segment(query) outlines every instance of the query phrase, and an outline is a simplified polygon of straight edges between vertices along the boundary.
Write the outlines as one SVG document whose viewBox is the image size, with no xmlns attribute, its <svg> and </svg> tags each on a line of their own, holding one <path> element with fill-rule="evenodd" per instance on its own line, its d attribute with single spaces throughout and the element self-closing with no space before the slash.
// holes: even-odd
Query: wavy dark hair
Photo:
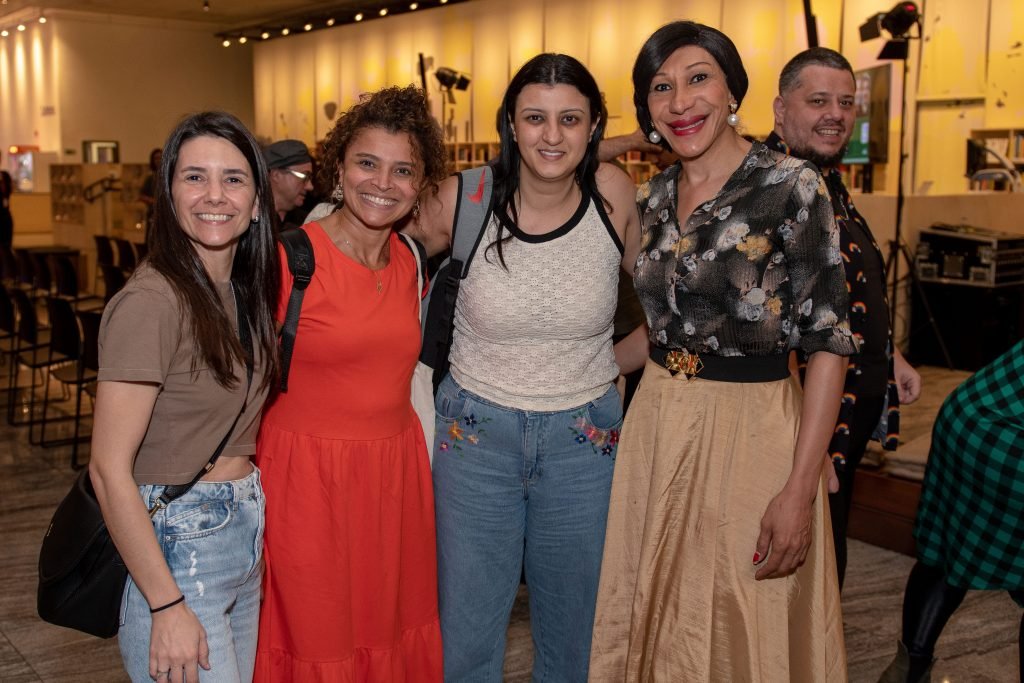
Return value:
<svg viewBox="0 0 1024 683">
<path fill-rule="evenodd" d="M 500 143 L 500 152 L 494 168 L 493 210 L 501 215 L 508 215 L 517 223 L 515 195 L 519 188 L 521 156 L 514 134 L 513 123 L 518 96 L 526 86 L 534 84 L 551 85 L 565 84 L 574 87 L 589 101 L 591 122 L 597 122 L 583 157 L 575 171 L 575 181 L 585 196 L 589 196 L 600 202 L 610 211 L 611 207 L 598 190 L 596 175 L 600 163 L 598 149 L 607 125 L 607 110 L 600 90 L 593 76 L 581 62 L 569 55 L 553 53 L 542 53 L 532 58 L 522 66 L 509 83 L 498 111 L 496 125 Z M 496 241 L 486 249 L 496 248 L 500 263 L 505 266 L 502 253 L 503 227 L 499 220 Z"/>
<path fill-rule="evenodd" d="M 406 132 L 412 140 L 414 154 L 424 167 L 424 181 L 419 193 L 429 191 L 436 194 L 440 182 L 448 175 L 447 158 L 442 132 L 436 120 L 431 116 L 423 91 L 411 85 L 404 87 L 388 87 L 362 97 L 360 101 L 341 115 L 323 143 L 321 162 L 318 172 L 319 185 L 329 194 L 338 182 L 338 174 L 343 164 L 346 151 L 359 132 L 366 128 L 377 127 L 392 133 Z"/>
<path fill-rule="evenodd" d="M 740 56 L 734 44 L 728 36 L 714 28 L 691 21 L 676 21 L 663 26 L 650 36 L 639 51 L 632 73 L 634 92 L 633 98 L 638 122 L 645 135 L 649 135 L 654 129 L 647 102 L 652 79 L 669 56 L 680 48 L 693 45 L 704 49 L 713 57 L 725 75 L 728 88 L 737 105 L 741 105 L 748 88 L 748 78 Z M 658 144 L 667 150 L 671 148 L 663 138 Z"/>
<path fill-rule="evenodd" d="M 204 136 L 222 138 L 236 147 L 246 159 L 252 171 L 259 217 L 239 239 L 233 260 L 231 282 L 247 314 L 254 345 L 260 349 L 260 356 L 266 368 L 263 385 L 273 382 L 277 371 L 277 342 L 273 310 L 277 300 L 280 279 L 270 187 L 267 168 L 259 144 L 243 124 L 230 113 L 212 111 L 190 115 L 173 130 L 166 142 L 157 180 L 158 189 L 154 211 L 154 221 L 149 233 L 147 262 L 170 282 L 181 302 L 182 323 L 190 328 L 195 339 L 195 354 L 192 360 L 193 371 L 204 361 L 219 384 L 227 389 L 236 386 L 235 363 L 245 363 L 245 354 L 222 302 L 191 240 L 181 228 L 174 208 L 171 185 L 182 144 L 192 139 Z"/>
</svg>

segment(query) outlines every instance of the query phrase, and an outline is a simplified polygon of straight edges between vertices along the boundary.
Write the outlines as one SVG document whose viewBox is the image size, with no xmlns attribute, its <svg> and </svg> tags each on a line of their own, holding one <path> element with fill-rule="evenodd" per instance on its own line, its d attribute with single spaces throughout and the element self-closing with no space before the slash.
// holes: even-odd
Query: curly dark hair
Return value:
<svg viewBox="0 0 1024 683">
<path fill-rule="evenodd" d="M 338 176 L 348 147 L 362 129 L 373 127 L 382 128 L 392 133 L 408 133 L 413 143 L 414 154 L 424 167 L 424 182 L 420 193 L 429 190 L 436 194 L 440 182 L 448 175 L 447 156 L 440 127 L 430 113 L 423 92 L 417 87 L 411 85 L 404 87 L 388 87 L 363 96 L 359 102 L 341 115 L 323 143 L 318 179 L 321 187 L 328 195 L 337 183 Z"/>
</svg>

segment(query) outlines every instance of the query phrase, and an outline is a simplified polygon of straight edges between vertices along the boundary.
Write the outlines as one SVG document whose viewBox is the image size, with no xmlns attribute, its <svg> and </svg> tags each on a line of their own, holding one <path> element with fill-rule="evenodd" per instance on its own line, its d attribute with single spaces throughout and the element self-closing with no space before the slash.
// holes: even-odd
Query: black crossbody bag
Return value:
<svg viewBox="0 0 1024 683">
<path fill-rule="evenodd" d="M 37 611 L 44 621 L 104 638 L 114 637 L 119 629 L 121 603 L 128 572 L 109 534 L 87 468 L 82 470 L 55 512 L 42 543 L 38 570 Z M 206 465 L 186 484 L 167 486 L 149 512 L 151 517 L 191 489 L 215 464 L 245 410 L 253 375 L 253 343 L 245 310 L 236 291 L 235 300 L 240 339 L 246 354 L 247 389 L 242 407 Z"/>
</svg>

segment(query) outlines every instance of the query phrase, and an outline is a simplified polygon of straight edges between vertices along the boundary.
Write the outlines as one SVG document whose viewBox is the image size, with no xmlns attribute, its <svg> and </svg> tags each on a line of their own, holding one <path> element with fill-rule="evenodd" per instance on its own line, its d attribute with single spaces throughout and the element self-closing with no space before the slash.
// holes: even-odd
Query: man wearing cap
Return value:
<svg viewBox="0 0 1024 683">
<path fill-rule="evenodd" d="M 286 220 L 284 216 L 297 207 L 302 206 L 307 192 L 312 191 L 312 160 L 306 145 L 299 140 L 285 139 L 273 143 L 264 149 L 264 155 L 270 174 L 270 181 L 275 209 L 281 221 L 281 230 L 299 226 Z"/>
</svg>

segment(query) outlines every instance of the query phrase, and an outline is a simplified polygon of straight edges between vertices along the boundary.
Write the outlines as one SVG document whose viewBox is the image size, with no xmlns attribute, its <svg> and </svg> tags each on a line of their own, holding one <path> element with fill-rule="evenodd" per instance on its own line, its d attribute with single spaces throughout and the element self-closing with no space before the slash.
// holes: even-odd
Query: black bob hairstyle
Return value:
<svg viewBox="0 0 1024 683">
<path fill-rule="evenodd" d="M 714 28 L 691 21 L 676 21 L 663 26 L 650 36 L 641 48 L 635 62 L 632 74 L 637 121 L 646 136 L 654 129 L 647 103 L 651 82 L 661 66 L 677 49 L 693 45 L 704 49 L 712 56 L 724 73 L 729 92 L 740 106 L 748 88 L 748 78 L 740 56 L 734 44 L 728 36 Z M 667 149 L 667 143 L 663 139 L 660 144 Z"/>
</svg>

